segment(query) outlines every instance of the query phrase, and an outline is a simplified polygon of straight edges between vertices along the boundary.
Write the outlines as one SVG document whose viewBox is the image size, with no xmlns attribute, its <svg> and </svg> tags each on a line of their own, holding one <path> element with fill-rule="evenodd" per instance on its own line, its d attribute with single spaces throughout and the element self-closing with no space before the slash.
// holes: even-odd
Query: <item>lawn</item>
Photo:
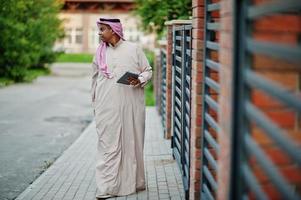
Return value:
<svg viewBox="0 0 301 200">
<path fill-rule="evenodd" d="M 93 58 L 93 55 L 91 54 L 83 53 L 73 54 L 69 53 L 71 54 L 62 53 L 64 54 L 60 54 L 57 59 L 56 62 L 68 62 L 85 63 L 91 63 Z"/>
<path fill-rule="evenodd" d="M 153 93 L 153 85 L 151 81 L 150 83 L 148 83 L 145 87 L 145 100 L 146 106 L 153 106 L 155 105 L 155 101 Z"/>
</svg>

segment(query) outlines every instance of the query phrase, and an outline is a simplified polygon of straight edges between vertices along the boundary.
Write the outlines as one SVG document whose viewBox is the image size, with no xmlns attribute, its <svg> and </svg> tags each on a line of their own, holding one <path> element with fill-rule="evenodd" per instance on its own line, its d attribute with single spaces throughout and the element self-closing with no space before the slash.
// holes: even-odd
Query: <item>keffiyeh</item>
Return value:
<svg viewBox="0 0 301 200">
<path fill-rule="evenodd" d="M 108 70 L 108 67 L 106 61 L 106 52 L 107 44 L 106 42 L 102 42 L 97 49 L 96 54 L 96 61 L 98 65 L 99 69 L 103 74 L 105 77 L 109 78 L 113 78 L 113 74 Z M 109 25 L 114 32 L 123 40 L 124 40 L 123 35 L 123 29 L 119 19 L 110 19 L 100 18 L 97 22 L 97 26 L 101 25 L 99 24 L 104 24 Z"/>
</svg>

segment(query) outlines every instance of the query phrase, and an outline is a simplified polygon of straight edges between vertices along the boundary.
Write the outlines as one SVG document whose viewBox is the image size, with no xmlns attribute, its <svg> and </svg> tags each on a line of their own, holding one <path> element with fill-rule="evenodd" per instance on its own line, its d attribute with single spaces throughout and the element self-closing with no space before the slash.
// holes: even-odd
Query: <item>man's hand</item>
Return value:
<svg viewBox="0 0 301 200">
<path fill-rule="evenodd" d="M 129 85 L 134 85 L 135 86 L 139 84 L 140 84 L 140 80 L 137 78 L 130 77 L 126 80 L 131 84 Z"/>
</svg>

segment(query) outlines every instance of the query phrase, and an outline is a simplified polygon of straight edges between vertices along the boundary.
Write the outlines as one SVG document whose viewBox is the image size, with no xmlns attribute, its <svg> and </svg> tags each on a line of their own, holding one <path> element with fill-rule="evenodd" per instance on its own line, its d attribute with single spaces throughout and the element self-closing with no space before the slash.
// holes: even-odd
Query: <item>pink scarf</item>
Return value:
<svg viewBox="0 0 301 200">
<path fill-rule="evenodd" d="M 99 69 L 103 74 L 105 77 L 110 79 L 114 77 L 113 76 L 112 72 L 109 71 L 108 68 L 106 61 L 106 53 L 107 43 L 105 42 L 101 42 L 96 52 L 96 59 Z M 106 19 L 100 18 L 97 22 L 97 26 L 101 25 L 99 24 L 104 24 L 109 25 L 116 34 L 123 40 L 124 40 L 123 35 L 123 30 L 122 25 L 118 19 Z"/>
</svg>

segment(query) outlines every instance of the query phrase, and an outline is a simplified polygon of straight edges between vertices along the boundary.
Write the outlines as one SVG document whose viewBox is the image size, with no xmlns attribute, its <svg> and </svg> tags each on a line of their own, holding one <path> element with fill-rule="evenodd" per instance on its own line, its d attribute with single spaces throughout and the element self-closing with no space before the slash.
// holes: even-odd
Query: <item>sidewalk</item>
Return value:
<svg viewBox="0 0 301 200">
<path fill-rule="evenodd" d="M 57 159 L 53 165 L 49 168 L 15 200 L 95 200 L 96 189 L 95 176 L 95 168 L 96 138 L 95 124 L 91 123 L 77 140 Z M 163 133 L 160 118 L 154 106 L 146 108 L 146 126 L 145 149 L 145 161 L 147 184 L 147 190 L 125 197 L 109 198 L 112 199 L 132 199 L 147 199 L 151 200 L 160 199 L 166 199 L 177 200 L 184 199 L 183 187 L 182 185 L 181 174 L 175 161 L 171 155 L 170 140 L 163 139 Z"/>
</svg>

